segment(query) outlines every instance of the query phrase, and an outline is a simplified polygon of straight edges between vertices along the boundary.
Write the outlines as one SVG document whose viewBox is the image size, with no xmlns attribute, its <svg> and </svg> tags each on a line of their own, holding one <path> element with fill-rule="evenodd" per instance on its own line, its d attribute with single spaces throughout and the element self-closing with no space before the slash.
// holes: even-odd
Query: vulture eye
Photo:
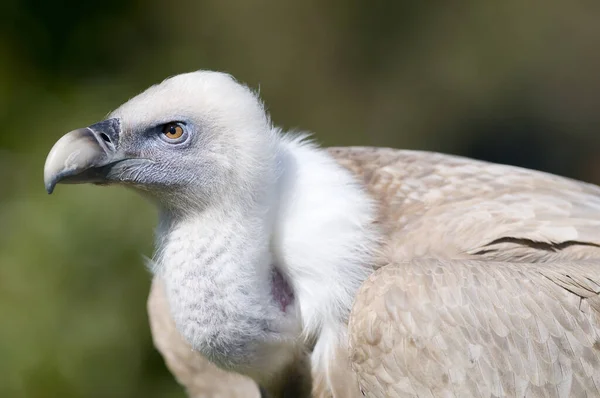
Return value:
<svg viewBox="0 0 600 398">
<path fill-rule="evenodd" d="M 178 123 L 166 123 L 162 128 L 162 133 L 169 141 L 178 140 L 184 135 L 184 130 L 182 126 Z"/>
</svg>

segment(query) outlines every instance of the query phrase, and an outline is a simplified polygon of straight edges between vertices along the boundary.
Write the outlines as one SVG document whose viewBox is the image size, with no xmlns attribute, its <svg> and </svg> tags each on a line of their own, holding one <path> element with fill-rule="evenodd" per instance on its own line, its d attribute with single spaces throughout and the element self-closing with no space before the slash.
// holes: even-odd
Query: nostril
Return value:
<svg viewBox="0 0 600 398">
<path fill-rule="evenodd" d="M 103 133 L 100 134 L 100 135 L 103 140 L 108 143 L 112 143 L 110 139 L 107 134 Z"/>
</svg>

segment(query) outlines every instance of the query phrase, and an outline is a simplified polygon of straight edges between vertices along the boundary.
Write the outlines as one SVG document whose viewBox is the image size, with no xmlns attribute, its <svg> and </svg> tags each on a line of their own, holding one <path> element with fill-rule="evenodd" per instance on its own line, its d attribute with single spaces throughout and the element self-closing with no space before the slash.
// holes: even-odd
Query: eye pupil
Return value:
<svg viewBox="0 0 600 398">
<path fill-rule="evenodd" d="M 183 129 L 179 124 L 173 123 L 169 123 L 164 126 L 162 131 L 165 136 L 170 139 L 176 139 L 180 138 L 183 134 Z"/>
</svg>

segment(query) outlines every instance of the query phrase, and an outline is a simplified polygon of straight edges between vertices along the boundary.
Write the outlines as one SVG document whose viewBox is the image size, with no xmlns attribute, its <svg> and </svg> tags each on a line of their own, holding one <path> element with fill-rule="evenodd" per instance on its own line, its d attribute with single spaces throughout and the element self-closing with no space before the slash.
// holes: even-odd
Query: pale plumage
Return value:
<svg viewBox="0 0 600 398">
<path fill-rule="evenodd" d="M 376 267 L 380 267 L 359 290 L 350 322 L 351 359 L 367 396 L 444 396 L 449 393 L 459 396 L 582 396 L 584 390 L 591 396 L 597 395 L 600 354 L 600 276 L 600 189 L 595 186 L 544 173 L 434 153 L 377 148 L 332 148 L 328 151 L 342 165 L 352 172 L 379 204 L 379 224 L 387 233 Z M 339 380 L 333 389 L 344 387 L 348 380 Z"/>
<path fill-rule="evenodd" d="M 50 191 L 64 177 L 97 182 L 100 174 L 111 182 L 126 182 L 154 197 L 162 214 L 157 243 L 159 254 L 152 268 L 156 275 L 148 306 L 154 339 L 172 372 L 194 397 L 203 395 L 203 382 L 218 375 L 225 380 L 212 396 L 255 396 L 258 392 L 252 380 L 225 373 L 208 364 L 202 353 L 221 366 L 245 374 L 263 386 L 272 397 L 291 396 L 339 397 L 436 396 L 598 396 L 600 368 L 600 303 L 600 187 L 538 172 L 434 153 L 376 148 L 331 148 L 325 151 L 297 139 L 286 139 L 271 125 L 255 95 L 224 75 L 200 72 L 168 80 L 135 98 L 112 114 L 107 137 L 121 136 L 117 150 L 89 148 L 89 132 L 76 131 L 56 144 L 46 165 L 46 183 Z M 189 119 L 190 136 L 199 135 L 198 142 L 172 152 L 172 147 L 150 146 L 138 137 L 152 136 L 160 123 Z M 288 281 L 292 293 L 285 298 L 272 281 L 273 271 Z M 82 146 L 87 157 L 81 165 L 68 155 Z M 120 163 L 124 150 L 135 155 L 134 165 Z M 163 165 L 174 161 L 175 176 Z"/>
<path fill-rule="evenodd" d="M 600 394 L 600 301 L 597 295 L 600 291 L 600 189 L 595 186 L 539 172 L 427 152 L 357 148 L 333 150 L 335 156 L 364 180 L 369 190 L 381 203 L 380 221 L 385 227 L 388 239 L 379 262 L 383 267 L 372 275 L 358 292 L 350 322 L 351 357 L 362 387 L 368 396 L 579 396 Z"/>
<path fill-rule="evenodd" d="M 362 389 L 373 397 L 467 397 L 594 397 L 600 395 L 600 284 L 600 262 L 515 263 L 469 260 L 415 259 L 404 263 L 400 262 L 382 268 L 372 275 L 359 292 L 350 323 L 350 333 L 353 367 L 359 376 Z"/>
</svg>

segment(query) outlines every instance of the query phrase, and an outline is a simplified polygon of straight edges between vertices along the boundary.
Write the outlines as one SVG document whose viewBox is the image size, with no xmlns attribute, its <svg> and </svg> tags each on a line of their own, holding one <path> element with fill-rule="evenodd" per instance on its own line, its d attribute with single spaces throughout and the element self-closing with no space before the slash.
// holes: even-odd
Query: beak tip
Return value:
<svg viewBox="0 0 600 398">
<path fill-rule="evenodd" d="M 58 173 L 55 173 L 49 165 L 49 163 L 47 159 L 44 169 L 44 175 L 43 177 L 45 189 L 49 195 L 53 192 L 56 185 L 58 181 L 57 177 L 56 179 Z"/>
<path fill-rule="evenodd" d="M 48 194 L 52 194 L 56 185 L 57 182 L 55 178 L 44 178 L 44 182 L 45 190 L 46 190 Z"/>
</svg>

